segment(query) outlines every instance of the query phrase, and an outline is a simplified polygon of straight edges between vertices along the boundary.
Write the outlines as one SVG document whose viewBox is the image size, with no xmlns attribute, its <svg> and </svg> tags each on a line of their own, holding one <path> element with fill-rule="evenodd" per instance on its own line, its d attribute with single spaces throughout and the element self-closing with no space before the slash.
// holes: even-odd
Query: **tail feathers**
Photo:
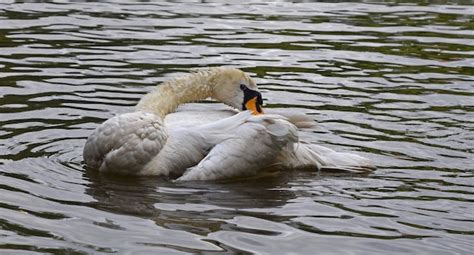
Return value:
<svg viewBox="0 0 474 255">
<path fill-rule="evenodd" d="M 330 170 L 334 171 L 338 170 L 342 171 L 359 172 L 369 172 L 375 170 L 376 168 L 370 160 L 366 158 L 352 153 L 342 152 L 337 152 L 331 149 L 318 145 L 311 144 L 309 147 L 314 153 L 318 155 L 320 162 L 322 170 Z"/>
<path fill-rule="evenodd" d="M 280 115 L 284 117 L 290 122 L 298 128 L 310 128 L 316 126 L 317 123 L 311 118 L 307 115 L 303 113 L 294 111 L 288 111 L 288 109 L 281 109 L 269 108 L 271 109 L 266 109 L 266 114 L 273 114 Z"/>
<path fill-rule="evenodd" d="M 368 172 L 372 171 L 376 168 L 369 159 L 360 156 L 355 154 L 342 152 L 337 152 L 329 148 L 318 145 L 301 143 L 295 143 L 294 145 L 281 152 L 277 159 L 275 164 L 287 169 L 300 169 L 305 168 L 318 169 L 332 171 L 364 172 Z"/>
<path fill-rule="evenodd" d="M 310 128 L 316 126 L 316 122 L 305 115 L 288 115 L 290 116 L 286 116 L 288 120 L 288 121 L 295 125 L 298 128 Z"/>
</svg>

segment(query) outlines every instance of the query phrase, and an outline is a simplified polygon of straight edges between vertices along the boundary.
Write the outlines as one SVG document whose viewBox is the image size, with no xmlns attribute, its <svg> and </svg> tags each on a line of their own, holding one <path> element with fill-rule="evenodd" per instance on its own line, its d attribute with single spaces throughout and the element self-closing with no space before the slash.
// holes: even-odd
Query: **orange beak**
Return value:
<svg viewBox="0 0 474 255">
<path fill-rule="evenodd" d="M 259 115 L 264 113 L 262 107 L 261 109 L 261 105 L 258 103 L 257 96 L 255 96 L 246 102 L 245 105 L 246 109 L 251 110 L 253 115 Z"/>
</svg>

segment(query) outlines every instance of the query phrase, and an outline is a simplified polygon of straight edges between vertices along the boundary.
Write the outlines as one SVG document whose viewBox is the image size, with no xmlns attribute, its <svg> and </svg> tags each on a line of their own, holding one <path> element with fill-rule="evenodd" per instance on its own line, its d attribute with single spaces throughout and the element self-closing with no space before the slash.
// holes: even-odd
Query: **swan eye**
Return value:
<svg viewBox="0 0 474 255">
<path fill-rule="evenodd" d="M 243 92 L 244 91 L 247 89 L 248 89 L 246 85 L 242 84 L 240 84 L 240 88 Z"/>
</svg>

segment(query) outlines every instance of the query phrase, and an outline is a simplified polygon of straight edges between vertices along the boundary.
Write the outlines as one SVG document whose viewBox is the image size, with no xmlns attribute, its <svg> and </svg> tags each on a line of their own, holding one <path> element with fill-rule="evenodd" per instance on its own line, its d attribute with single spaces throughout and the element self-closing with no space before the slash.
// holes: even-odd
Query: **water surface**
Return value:
<svg viewBox="0 0 474 255">
<path fill-rule="evenodd" d="M 0 253 L 103 254 L 255 253 L 262 254 L 294 253 L 305 254 L 469 254 L 474 250 L 474 110 L 474 7 L 467 2 L 436 4 L 358 3 L 249 3 L 244 5 L 215 3 L 33 3 L 0 2 Z M 262 90 L 267 108 L 283 108 L 306 113 L 319 123 L 316 127 L 300 131 L 301 139 L 342 151 L 349 151 L 371 158 L 379 169 L 370 175 L 351 175 L 310 172 L 287 172 L 274 176 L 235 182 L 175 183 L 156 178 L 117 178 L 101 176 L 83 169 L 82 148 L 88 135 L 103 121 L 117 114 L 131 111 L 138 100 L 158 83 L 194 68 L 223 65 L 241 68 L 255 78 Z"/>
</svg>

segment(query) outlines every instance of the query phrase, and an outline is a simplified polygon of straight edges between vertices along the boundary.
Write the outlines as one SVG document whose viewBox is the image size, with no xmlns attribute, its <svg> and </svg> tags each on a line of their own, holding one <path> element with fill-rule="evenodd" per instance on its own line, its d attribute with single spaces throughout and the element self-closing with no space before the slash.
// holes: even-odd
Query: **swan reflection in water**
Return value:
<svg viewBox="0 0 474 255">
<path fill-rule="evenodd" d="M 211 232 L 211 229 L 221 229 L 225 219 L 234 218 L 237 211 L 241 214 L 251 213 L 246 210 L 272 208 L 277 208 L 286 204 L 290 200 L 296 198 L 296 194 L 289 190 L 277 188 L 286 186 L 290 179 L 296 177 L 292 174 L 287 175 L 279 174 L 266 174 L 257 178 L 247 178 L 236 181 L 204 182 L 171 182 L 165 178 L 161 177 L 111 176 L 88 169 L 84 174 L 84 178 L 91 182 L 87 186 L 86 193 L 96 200 L 89 205 L 97 209 L 114 213 L 141 217 L 153 220 L 157 225 L 167 228 L 195 228 L 194 232 Z M 306 172 L 306 174 L 312 174 L 316 177 L 315 173 Z"/>
<path fill-rule="evenodd" d="M 327 178 L 364 177 L 368 173 L 349 173 L 342 171 L 337 173 L 333 172 L 295 171 L 285 173 L 268 169 L 266 173 L 261 174 L 255 177 L 211 182 L 170 182 L 167 178 L 156 176 L 139 177 L 141 176 L 120 176 L 105 174 L 92 170 L 85 171 L 83 178 L 91 182 L 87 186 L 86 193 L 96 200 L 90 204 L 94 208 L 115 213 L 149 218 L 155 220 L 158 224 L 163 226 L 175 220 L 181 222 L 185 217 L 189 220 L 198 219 L 209 221 L 213 218 L 225 218 L 226 214 L 234 218 L 236 210 L 244 214 L 254 209 L 278 208 L 283 206 L 293 199 L 297 198 L 300 191 L 294 191 L 294 185 L 300 185 L 299 180 L 315 180 Z"/>
</svg>

